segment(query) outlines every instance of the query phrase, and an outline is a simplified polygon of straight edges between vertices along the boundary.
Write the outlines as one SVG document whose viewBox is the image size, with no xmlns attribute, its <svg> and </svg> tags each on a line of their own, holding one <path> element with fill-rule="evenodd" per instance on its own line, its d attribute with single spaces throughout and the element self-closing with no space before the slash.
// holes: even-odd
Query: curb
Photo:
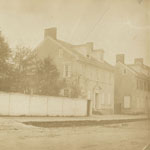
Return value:
<svg viewBox="0 0 150 150">
<path fill-rule="evenodd" d="M 43 127 L 47 128 L 54 127 L 73 127 L 77 126 L 75 127 L 82 126 L 100 126 L 110 124 L 117 124 L 122 123 L 133 122 L 138 121 L 147 120 L 147 118 L 141 118 L 137 119 L 121 119 L 105 120 L 71 120 L 65 121 L 61 120 L 57 121 L 29 121 L 21 122 L 26 125 L 31 125 L 39 127 Z"/>
</svg>

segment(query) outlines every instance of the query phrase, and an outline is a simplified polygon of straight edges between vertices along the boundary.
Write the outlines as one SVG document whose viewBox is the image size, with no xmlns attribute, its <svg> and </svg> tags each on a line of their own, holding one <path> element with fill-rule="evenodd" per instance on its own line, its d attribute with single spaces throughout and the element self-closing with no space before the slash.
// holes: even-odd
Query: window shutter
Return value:
<svg viewBox="0 0 150 150">
<path fill-rule="evenodd" d="M 102 93 L 102 97 L 101 104 L 104 104 L 104 100 L 105 102 L 104 97 L 104 93 Z"/>
<path fill-rule="evenodd" d="M 88 91 L 88 100 L 91 100 L 91 91 Z"/>
<path fill-rule="evenodd" d="M 108 105 L 112 104 L 111 103 L 111 96 L 112 95 L 108 94 Z"/>
<path fill-rule="evenodd" d="M 71 77 L 71 65 L 68 65 L 68 77 Z"/>
<path fill-rule="evenodd" d="M 124 96 L 124 108 L 130 108 L 130 102 L 131 104 L 130 100 L 131 102 L 130 97 L 130 96 Z"/>
<path fill-rule="evenodd" d="M 59 58 L 62 58 L 63 56 L 63 50 L 61 49 L 59 49 Z"/>
<path fill-rule="evenodd" d="M 66 75 L 66 65 L 64 65 L 63 70 L 63 76 L 65 79 Z"/>
</svg>

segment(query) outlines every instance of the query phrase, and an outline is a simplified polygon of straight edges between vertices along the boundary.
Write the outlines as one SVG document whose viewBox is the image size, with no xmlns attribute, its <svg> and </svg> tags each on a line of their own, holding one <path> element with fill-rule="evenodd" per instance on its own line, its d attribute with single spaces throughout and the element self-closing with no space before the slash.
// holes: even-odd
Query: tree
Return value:
<svg viewBox="0 0 150 150">
<path fill-rule="evenodd" d="M 14 92 L 18 92 L 30 94 L 49 95 L 58 96 L 61 88 L 63 84 L 60 83 L 62 83 L 59 79 L 59 74 L 56 67 L 53 62 L 51 58 L 48 57 L 42 60 L 37 57 L 35 53 L 28 48 L 24 47 L 17 47 L 16 54 L 15 52 L 14 59 L 14 70 L 12 75 L 14 80 L 13 89 Z"/>
<path fill-rule="evenodd" d="M 49 57 L 48 57 L 43 60 L 39 60 L 36 67 L 36 72 L 37 70 L 36 75 L 36 92 L 39 94 L 45 95 L 58 96 L 63 85 L 61 80 L 59 80 L 59 73 L 51 58 Z"/>
<path fill-rule="evenodd" d="M 5 40 L 5 39 L 1 33 L 0 31 L 0 90 L 3 91 L 9 91 L 10 89 L 10 77 L 11 65 L 9 61 L 10 61 L 11 51 L 8 44 Z"/>
<path fill-rule="evenodd" d="M 31 85 L 29 84 L 33 81 L 32 80 L 31 76 L 33 76 L 33 72 L 32 74 L 34 68 L 35 68 L 36 59 L 36 55 L 30 50 L 32 49 L 22 46 L 17 46 L 16 49 L 16 51 L 13 58 L 14 66 L 14 68 L 12 74 L 14 83 L 13 86 L 13 91 L 17 92 L 26 93 L 30 93 L 31 88 L 30 90 Z"/>
</svg>

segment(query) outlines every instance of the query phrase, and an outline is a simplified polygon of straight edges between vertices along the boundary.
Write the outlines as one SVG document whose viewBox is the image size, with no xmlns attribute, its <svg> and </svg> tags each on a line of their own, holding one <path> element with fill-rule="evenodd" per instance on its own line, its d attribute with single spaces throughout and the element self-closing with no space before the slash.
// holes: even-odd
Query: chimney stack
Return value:
<svg viewBox="0 0 150 150">
<path fill-rule="evenodd" d="M 87 42 L 86 45 L 88 50 L 92 51 L 93 49 L 93 42 Z"/>
<path fill-rule="evenodd" d="M 135 58 L 134 60 L 134 64 L 137 64 L 142 65 L 143 63 L 143 58 Z"/>
<path fill-rule="evenodd" d="M 124 54 L 119 54 L 117 55 L 116 56 L 116 63 L 118 63 L 119 62 L 124 64 L 124 56 L 125 58 Z"/>
<path fill-rule="evenodd" d="M 54 28 L 48 28 L 44 30 L 44 39 L 47 39 L 45 38 L 50 37 L 56 40 L 57 32 L 57 31 L 56 27 L 52 27 Z"/>
</svg>

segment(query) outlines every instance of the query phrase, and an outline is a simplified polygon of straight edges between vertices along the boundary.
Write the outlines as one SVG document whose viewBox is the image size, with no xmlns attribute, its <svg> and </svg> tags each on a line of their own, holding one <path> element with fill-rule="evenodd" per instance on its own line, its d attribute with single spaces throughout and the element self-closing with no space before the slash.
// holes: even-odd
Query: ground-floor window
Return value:
<svg viewBox="0 0 150 150">
<path fill-rule="evenodd" d="M 64 95 L 65 97 L 69 97 L 70 95 L 70 89 L 66 89 L 68 88 L 64 89 Z"/>
<path fill-rule="evenodd" d="M 101 103 L 102 105 L 105 104 L 105 100 L 104 93 L 102 93 L 101 98 Z"/>
<path fill-rule="evenodd" d="M 111 105 L 111 94 L 108 94 L 108 101 L 107 99 L 108 105 Z"/>
<path fill-rule="evenodd" d="M 124 108 L 130 108 L 131 106 L 131 97 L 129 96 L 124 96 Z"/>
</svg>

